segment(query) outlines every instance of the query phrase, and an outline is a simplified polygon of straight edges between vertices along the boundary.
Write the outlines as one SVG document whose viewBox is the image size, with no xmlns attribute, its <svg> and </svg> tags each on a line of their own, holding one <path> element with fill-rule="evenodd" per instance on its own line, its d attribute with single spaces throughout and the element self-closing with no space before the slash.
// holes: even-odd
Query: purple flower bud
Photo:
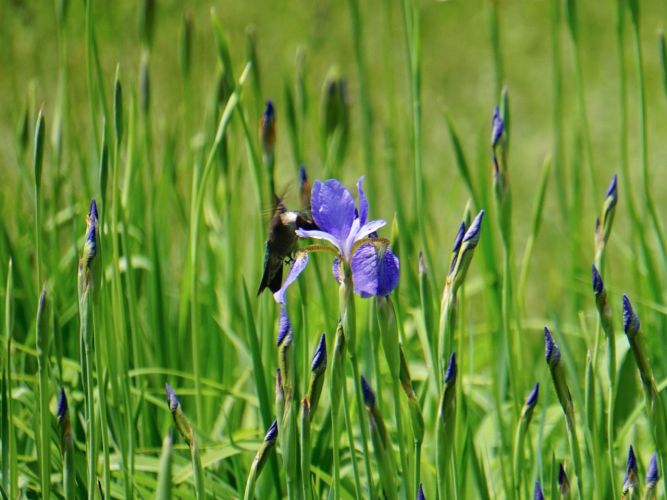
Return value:
<svg viewBox="0 0 667 500">
<path fill-rule="evenodd" d="M 614 206 L 617 202 L 618 198 L 617 181 L 617 176 L 615 173 L 614 175 L 608 189 L 606 196 L 612 200 L 611 206 Z"/>
<path fill-rule="evenodd" d="M 463 221 L 460 225 L 455 238 L 453 247 L 452 252 L 456 254 L 459 250 L 465 234 L 466 234 L 466 227 L 464 222 Z"/>
<path fill-rule="evenodd" d="M 275 118 L 275 111 L 273 102 L 271 99 L 267 99 L 265 104 L 265 108 L 262 117 L 263 121 L 264 119 L 265 124 L 268 124 L 272 122 Z"/>
<path fill-rule="evenodd" d="M 539 481 L 536 481 L 535 485 L 534 500 L 544 500 L 544 496 L 542 491 L 541 486 Z"/>
<path fill-rule="evenodd" d="M 495 148 L 504 132 L 504 122 L 500 114 L 498 106 L 495 106 L 492 121 L 492 147 Z"/>
<path fill-rule="evenodd" d="M 308 180 L 308 178 L 306 168 L 303 164 L 299 168 L 299 180 L 300 186 L 303 186 Z"/>
<path fill-rule="evenodd" d="M 456 377 L 457 373 L 456 352 L 453 352 L 450 357 L 446 371 L 445 376 L 445 381 L 444 379 L 445 384 L 453 383 Z"/>
<path fill-rule="evenodd" d="M 628 296 L 624 294 L 623 297 L 623 322 L 624 330 L 626 334 L 631 333 L 635 333 L 639 330 L 640 326 L 640 322 L 638 317 L 634 310 L 632 305 Z"/>
<path fill-rule="evenodd" d="M 365 378 L 361 375 L 361 384 L 363 397 L 365 405 L 372 408 L 375 404 L 376 398 L 375 400 L 375 395 L 373 391 Z"/>
<path fill-rule="evenodd" d="M 485 212 L 484 210 L 480 210 L 463 237 L 463 243 L 468 243 L 468 247 L 474 248 L 478 244 L 480 237 L 481 229 L 481 225 Z"/>
<path fill-rule="evenodd" d="M 92 199 L 90 207 L 88 216 L 91 221 L 94 220 L 96 224 L 99 218 L 98 210 L 95 199 Z"/>
<path fill-rule="evenodd" d="M 166 383 L 165 386 L 167 401 L 170 411 L 172 412 L 176 411 L 180 403 L 175 393 L 170 384 Z"/>
<path fill-rule="evenodd" d="M 280 346 L 283 342 L 288 336 L 288 333 L 291 337 L 292 326 L 287 313 L 286 306 L 282 305 L 279 318 L 277 345 Z"/>
<path fill-rule="evenodd" d="M 539 382 L 537 382 L 529 394 L 526 400 L 525 405 L 529 408 L 534 408 L 538 401 L 539 389 Z"/>
<path fill-rule="evenodd" d="M 547 363 L 551 366 L 555 366 L 560 360 L 560 350 L 558 346 L 555 342 L 553 338 L 552 334 L 546 325 L 544 328 L 545 355 Z"/>
<path fill-rule="evenodd" d="M 57 414 L 58 421 L 62 421 L 66 417 L 68 410 L 68 402 L 64 388 L 61 388 L 60 396 L 58 401 Z"/>
<path fill-rule="evenodd" d="M 425 496 L 423 490 L 423 484 L 420 482 L 419 488 L 417 494 L 417 500 L 425 500 Z"/>
<path fill-rule="evenodd" d="M 318 372 L 320 373 L 324 371 L 327 365 L 326 333 L 322 333 L 318 346 L 312 361 L 311 370 L 314 372 Z"/>
<path fill-rule="evenodd" d="M 570 491 L 570 485 L 569 480 L 565 471 L 562 463 L 559 464 L 558 479 L 558 483 L 560 491 L 562 496 L 568 495 Z"/>
<path fill-rule="evenodd" d="M 637 475 L 637 458 L 635 455 L 635 451 L 630 444 L 630 448 L 628 451 L 628 467 L 625 473 L 625 481 L 631 478 L 632 474 Z"/>
<path fill-rule="evenodd" d="M 623 494 L 625 494 L 633 491 L 639 482 L 639 477 L 637 467 L 637 458 L 635 455 L 635 450 L 632 449 L 632 445 L 630 445 L 630 449 L 628 451 L 628 467 L 625 473 L 625 477 L 623 480 Z"/>
<path fill-rule="evenodd" d="M 274 420 L 273 422 L 267 431 L 267 432 L 264 439 L 265 442 L 275 441 L 277 437 L 278 433 L 277 420 Z"/>
<path fill-rule="evenodd" d="M 659 475 L 657 459 L 657 454 L 654 452 L 651 457 L 648 467 L 646 478 L 646 483 L 647 487 L 654 488 L 657 483 L 659 479 Z"/>
<path fill-rule="evenodd" d="M 602 293 L 604 286 L 601 275 L 594 264 L 592 267 L 592 277 L 593 289 L 596 296 L 600 295 Z"/>
</svg>

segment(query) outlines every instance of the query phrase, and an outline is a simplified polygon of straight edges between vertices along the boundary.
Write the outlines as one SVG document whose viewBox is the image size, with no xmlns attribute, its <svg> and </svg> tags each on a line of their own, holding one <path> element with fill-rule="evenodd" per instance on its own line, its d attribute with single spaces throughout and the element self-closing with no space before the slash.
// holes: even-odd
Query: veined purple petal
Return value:
<svg viewBox="0 0 667 500">
<path fill-rule="evenodd" d="M 342 251 L 343 258 L 349 261 L 351 249 L 354 243 L 357 239 L 357 235 L 361 226 L 360 223 L 360 219 L 356 216 L 351 227 L 347 238 L 344 243 Z"/>
<path fill-rule="evenodd" d="M 291 332 L 292 326 L 287 313 L 286 307 L 284 305 L 281 307 L 278 326 L 278 331 L 277 344 L 279 347 L 285 339 Z"/>
<path fill-rule="evenodd" d="M 302 229 L 298 229 L 294 232 L 300 237 L 305 238 L 309 238 L 325 240 L 330 242 L 337 248 L 340 253 L 343 253 L 343 242 L 336 239 L 333 235 L 321 230 L 311 229 L 312 230 Z"/>
<path fill-rule="evenodd" d="M 330 179 L 323 182 L 315 181 L 312 190 L 311 201 L 313 218 L 318 227 L 323 231 L 330 234 L 336 239 L 341 242 L 345 241 L 349 235 L 350 229 L 355 218 L 355 204 L 352 196 L 345 186 L 335 179 Z"/>
<path fill-rule="evenodd" d="M 364 179 L 364 175 L 358 179 L 357 183 L 357 187 L 359 200 L 359 213 L 360 225 L 362 226 L 366 223 L 368 215 L 369 208 L 368 201 L 363 190 L 362 185 Z"/>
<path fill-rule="evenodd" d="M 274 293 L 274 299 L 280 304 L 284 304 L 286 301 L 285 294 L 288 287 L 296 280 L 299 275 L 305 268 L 309 259 L 308 253 L 302 252 L 297 254 L 291 265 L 290 270 L 280 289 Z"/>
<path fill-rule="evenodd" d="M 400 276 L 399 260 L 390 248 L 381 248 L 372 243 L 367 243 L 360 246 L 355 252 L 351 260 L 352 277 L 355 293 L 365 298 L 372 296 L 386 296 L 394 290 L 398 284 Z"/>
</svg>

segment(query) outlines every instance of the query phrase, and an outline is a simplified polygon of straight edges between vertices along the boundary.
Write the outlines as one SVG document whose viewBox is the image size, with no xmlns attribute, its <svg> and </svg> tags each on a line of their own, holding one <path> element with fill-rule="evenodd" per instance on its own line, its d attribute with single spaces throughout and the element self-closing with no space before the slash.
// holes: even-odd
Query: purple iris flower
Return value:
<svg viewBox="0 0 667 500">
<path fill-rule="evenodd" d="M 357 182 L 359 206 L 355 206 L 354 198 L 348 189 L 336 179 L 330 179 L 323 182 L 317 181 L 313 184 L 311 198 L 312 216 L 319 229 L 315 230 L 298 229 L 296 233 L 299 237 L 326 240 L 334 246 L 326 250 L 336 255 L 333 267 L 334 275 L 339 282 L 343 281 L 341 262 L 348 264 L 351 270 L 354 292 L 364 298 L 375 296 L 385 296 L 395 289 L 399 280 L 399 261 L 396 255 L 390 250 L 385 242 L 376 239 L 376 231 L 387 224 L 384 220 L 368 220 L 369 204 L 362 187 L 363 176 Z M 278 303 L 285 303 L 285 292 L 307 265 L 309 249 L 297 254 L 291 267 L 290 271 L 281 288 L 273 296 Z M 314 247 L 313 251 L 323 249 Z"/>
</svg>

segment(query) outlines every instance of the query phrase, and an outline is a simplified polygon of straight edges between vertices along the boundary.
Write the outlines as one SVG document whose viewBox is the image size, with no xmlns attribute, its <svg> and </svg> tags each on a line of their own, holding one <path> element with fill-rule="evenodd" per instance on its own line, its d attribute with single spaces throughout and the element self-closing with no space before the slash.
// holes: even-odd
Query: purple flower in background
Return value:
<svg viewBox="0 0 667 500">
<path fill-rule="evenodd" d="M 308 252 L 323 250 L 337 255 L 333 265 L 334 275 L 339 282 L 344 280 L 342 262 L 351 269 L 354 292 L 364 298 L 375 296 L 385 296 L 395 289 L 399 280 L 399 260 L 388 246 L 388 241 L 375 237 L 375 232 L 387 223 L 383 220 L 368 221 L 369 204 L 362 188 L 363 177 L 356 182 L 359 195 L 359 205 L 357 209 L 352 195 L 347 188 L 336 179 L 330 179 L 323 182 L 317 181 L 313 184 L 311 198 L 312 216 L 319 229 L 315 230 L 298 229 L 296 232 L 299 237 L 326 240 L 334 247 L 314 247 L 298 253 L 282 286 L 273 296 L 278 303 L 285 303 L 285 292 L 305 268 L 308 262 Z"/>
</svg>

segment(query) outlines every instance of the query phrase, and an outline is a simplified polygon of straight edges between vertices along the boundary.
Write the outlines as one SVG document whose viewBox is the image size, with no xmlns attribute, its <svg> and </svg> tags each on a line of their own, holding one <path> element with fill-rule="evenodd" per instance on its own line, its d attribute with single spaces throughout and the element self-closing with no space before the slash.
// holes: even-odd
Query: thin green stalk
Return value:
<svg viewBox="0 0 667 500">
<path fill-rule="evenodd" d="M 37 405 L 39 418 L 39 425 L 36 430 L 39 437 L 38 442 L 38 449 L 41 489 L 40 494 L 45 498 L 50 498 L 50 453 L 51 415 L 49 409 L 50 392 L 49 387 L 49 364 L 48 360 L 50 333 L 50 317 L 47 310 L 46 293 L 46 286 L 44 286 L 41 293 L 36 318 L 38 392 L 39 396 Z"/>
<path fill-rule="evenodd" d="M 412 484 L 409 478 L 409 472 L 407 452 L 405 448 L 405 441 L 403 431 L 401 404 L 400 381 L 396 378 L 392 382 L 394 410 L 396 421 L 397 438 L 399 443 L 399 450 L 402 472 L 402 481 L 404 485 Z M 412 498 L 408 493 L 407 488 L 404 488 L 405 498 Z"/>
<path fill-rule="evenodd" d="M 347 383 L 342 383 L 343 409 L 343 413 L 346 427 L 353 472 L 355 487 L 355 492 L 358 499 L 363 497 L 358 464 L 356 454 L 356 449 L 353 430 L 353 424 L 349 413 L 350 403 L 348 396 Z"/>
<path fill-rule="evenodd" d="M 155 500 L 169 500 L 171 496 L 172 477 L 171 479 L 173 439 L 170 431 L 164 438 L 160 457 L 160 461 L 158 477 L 158 482 Z"/>
<path fill-rule="evenodd" d="M 83 375 L 83 385 L 85 392 L 84 396 L 86 429 L 85 436 L 86 436 L 87 482 L 88 500 L 94 500 L 95 487 L 96 481 L 96 464 L 97 460 L 96 449 L 97 436 L 96 432 L 94 408 L 92 344 L 92 335 L 90 321 L 90 292 L 87 286 L 79 295 L 80 332 L 81 350 L 81 363 Z"/>
</svg>

